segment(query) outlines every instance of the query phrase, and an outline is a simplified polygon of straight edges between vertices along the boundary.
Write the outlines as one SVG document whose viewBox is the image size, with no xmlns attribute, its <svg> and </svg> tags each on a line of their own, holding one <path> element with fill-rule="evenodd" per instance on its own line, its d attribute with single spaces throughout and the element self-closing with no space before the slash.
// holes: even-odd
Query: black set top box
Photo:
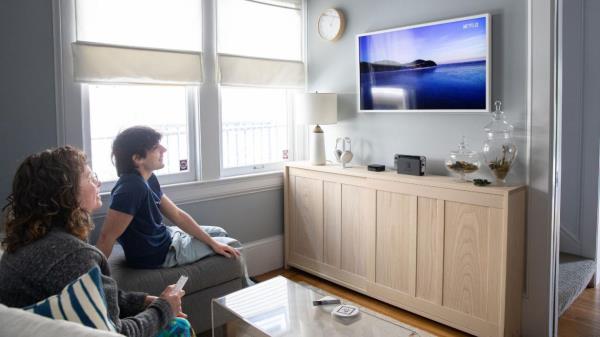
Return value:
<svg viewBox="0 0 600 337">
<path fill-rule="evenodd" d="M 369 170 L 367 171 L 371 171 L 380 172 L 385 171 L 385 165 L 377 164 L 369 164 L 367 168 Z"/>
<path fill-rule="evenodd" d="M 407 155 L 395 154 L 394 159 L 397 169 L 397 174 L 406 174 L 419 176 L 423 176 L 425 173 L 426 157 L 422 156 Z"/>
</svg>

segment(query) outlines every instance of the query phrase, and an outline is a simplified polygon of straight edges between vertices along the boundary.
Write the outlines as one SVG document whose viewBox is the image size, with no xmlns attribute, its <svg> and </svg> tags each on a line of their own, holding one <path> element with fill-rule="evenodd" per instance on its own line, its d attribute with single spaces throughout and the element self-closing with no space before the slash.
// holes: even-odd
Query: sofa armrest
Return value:
<svg viewBox="0 0 600 337">
<path fill-rule="evenodd" d="M 122 337 L 122 335 L 105 331 L 93 329 L 74 322 L 50 319 L 18 308 L 10 308 L 0 304 L 0 336 L 23 337 L 37 336 L 56 337 Z"/>
</svg>

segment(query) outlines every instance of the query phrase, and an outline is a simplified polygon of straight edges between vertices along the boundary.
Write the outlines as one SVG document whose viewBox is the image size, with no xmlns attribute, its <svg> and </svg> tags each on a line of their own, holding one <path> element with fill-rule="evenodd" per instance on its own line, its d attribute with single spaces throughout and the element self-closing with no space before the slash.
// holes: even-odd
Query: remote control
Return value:
<svg viewBox="0 0 600 337">
<path fill-rule="evenodd" d="M 182 275 L 177 282 L 174 289 L 173 290 L 174 293 L 177 293 L 182 290 L 188 279 L 188 276 Z"/>
<path fill-rule="evenodd" d="M 338 299 L 330 299 L 328 300 L 317 300 L 313 301 L 313 306 L 324 305 L 336 304 L 340 304 L 342 302 Z"/>
</svg>

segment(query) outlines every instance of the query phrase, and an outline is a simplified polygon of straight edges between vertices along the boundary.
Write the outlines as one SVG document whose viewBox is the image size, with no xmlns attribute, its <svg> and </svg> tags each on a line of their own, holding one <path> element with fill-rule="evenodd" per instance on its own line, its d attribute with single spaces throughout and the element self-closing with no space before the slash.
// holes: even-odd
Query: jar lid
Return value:
<svg viewBox="0 0 600 337">
<path fill-rule="evenodd" d="M 505 120 L 504 112 L 500 109 L 502 104 L 500 100 L 494 102 L 495 107 L 495 111 L 492 112 L 492 121 L 483 127 L 486 133 L 510 133 L 513 131 L 514 127 Z"/>
<path fill-rule="evenodd" d="M 466 137 L 462 135 L 462 139 L 458 146 L 458 149 L 450 152 L 450 154 L 457 155 L 471 156 L 475 154 L 476 154 L 476 152 L 469 149 L 467 144 L 466 141 Z"/>
</svg>

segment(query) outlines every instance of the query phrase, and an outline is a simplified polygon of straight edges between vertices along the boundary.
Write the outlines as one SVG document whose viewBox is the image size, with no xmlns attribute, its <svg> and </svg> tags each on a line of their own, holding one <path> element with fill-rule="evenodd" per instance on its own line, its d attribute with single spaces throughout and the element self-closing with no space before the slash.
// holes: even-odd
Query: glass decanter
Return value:
<svg viewBox="0 0 600 337">
<path fill-rule="evenodd" d="M 516 158 L 517 153 L 517 149 L 512 136 L 513 126 L 506 121 L 501 107 L 501 103 L 499 100 L 495 102 L 495 110 L 492 114 L 492 121 L 483 128 L 486 133 L 487 138 L 483 146 L 483 154 L 486 164 L 496 179 L 497 185 L 503 185 L 508 174 Z"/>
<path fill-rule="evenodd" d="M 481 163 L 480 164 L 479 156 L 476 152 L 469 149 L 465 141 L 464 135 L 460 144 L 457 150 L 451 151 L 445 163 L 447 169 L 459 178 L 459 181 L 466 181 L 465 175 L 476 172 L 479 168 Z"/>
</svg>

